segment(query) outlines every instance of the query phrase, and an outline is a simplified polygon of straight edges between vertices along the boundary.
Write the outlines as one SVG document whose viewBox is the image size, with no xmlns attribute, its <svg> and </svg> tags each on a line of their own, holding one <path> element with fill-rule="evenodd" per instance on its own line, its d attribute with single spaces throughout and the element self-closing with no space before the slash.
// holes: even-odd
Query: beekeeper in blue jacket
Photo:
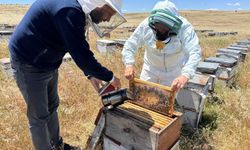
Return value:
<svg viewBox="0 0 250 150">
<path fill-rule="evenodd" d="M 167 0 L 163 1 L 159 1 L 155 6 L 149 17 L 144 20 L 136 29 L 129 39 L 125 43 L 122 53 L 123 57 L 123 61 L 126 67 L 125 72 L 125 77 L 130 80 L 135 77 L 135 55 L 139 47 L 145 47 L 144 62 L 140 77 L 141 79 L 157 83 L 168 86 L 171 86 L 174 91 L 177 91 L 185 85 L 189 79 L 193 77 L 194 74 L 199 61 L 201 60 L 201 50 L 198 38 L 192 26 L 186 19 L 179 15 L 176 6 L 171 2 Z"/>
<path fill-rule="evenodd" d="M 9 48 L 11 56 L 11 64 L 13 69 L 17 84 L 24 98 L 27 105 L 27 115 L 33 144 L 36 150 L 75 149 L 68 144 L 64 144 L 60 136 L 57 110 L 59 103 L 59 99 L 57 90 L 58 78 L 58 69 L 66 52 L 69 52 L 76 63 L 83 71 L 85 75 L 93 76 L 98 83 L 101 80 L 110 81 L 112 85 L 118 89 L 120 88 L 120 81 L 111 71 L 104 67 L 95 59 L 94 55 L 91 51 L 88 43 L 85 39 L 85 31 L 88 26 L 91 26 L 101 38 L 119 25 L 126 21 L 121 11 L 122 0 L 36 0 L 32 5 L 20 23 L 16 28 L 9 43 Z"/>
</svg>

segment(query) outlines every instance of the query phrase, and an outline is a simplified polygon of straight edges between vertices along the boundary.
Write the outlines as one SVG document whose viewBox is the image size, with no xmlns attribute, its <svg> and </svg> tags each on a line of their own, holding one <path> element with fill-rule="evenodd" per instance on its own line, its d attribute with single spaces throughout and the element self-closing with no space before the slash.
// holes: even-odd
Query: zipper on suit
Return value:
<svg viewBox="0 0 250 150">
<path fill-rule="evenodd" d="M 164 56 L 163 60 L 164 58 L 164 68 L 166 72 L 168 71 L 166 65 L 166 58 L 165 60 L 166 56 L 165 58 L 166 53 L 165 52 L 163 56 Z"/>
</svg>

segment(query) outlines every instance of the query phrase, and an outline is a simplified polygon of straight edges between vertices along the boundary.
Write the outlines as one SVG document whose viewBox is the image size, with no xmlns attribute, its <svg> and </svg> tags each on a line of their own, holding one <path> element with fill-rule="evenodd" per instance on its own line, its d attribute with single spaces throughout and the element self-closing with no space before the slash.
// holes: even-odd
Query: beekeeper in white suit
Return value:
<svg viewBox="0 0 250 150">
<path fill-rule="evenodd" d="M 107 34 L 121 24 L 126 21 L 121 11 L 122 0 L 36 0 L 29 9 L 22 20 L 16 28 L 9 43 L 9 48 L 11 56 L 11 65 L 14 71 L 14 75 L 18 86 L 23 96 L 27 106 L 27 116 L 29 123 L 29 128 L 33 144 L 35 150 L 72 150 L 80 149 L 64 143 L 60 135 L 60 130 L 57 109 L 59 105 L 58 86 L 58 69 L 62 62 L 63 57 L 68 51 L 78 67 L 83 71 L 86 76 L 92 76 L 96 82 L 104 81 L 109 82 L 118 90 L 121 86 L 120 81 L 112 72 L 103 66 L 96 60 L 84 35 L 87 28 L 91 25 L 98 36 L 102 37 Z M 68 124 L 74 124 L 76 120 L 71 120 Z"/>
<path fill-rule="evenodd" d="M 136 29 L 129 39 L 125 43 L 122 53 L 123 57 L 123 61 L 126 67 L 125 72 L 125 77 L 130 80 L 134 78 L 135 74 L 135 55 L 139 47 L 145 47 L 144 62 L 142 70 L 140 77 L 143 80 L 149 81 L 172 87 L 173 91 L 177 91 L 181 88 L 192 78 L 194 74 L 199 61 L 201 60 L 201 50 L 198 38 L 192 26 L 186 19 L 179 15 L 176 6 L 171 2 L 167 0 L 163 1 L 159 1 L 154 7 L 149 17 L 144 20 Z"/>
</svg>

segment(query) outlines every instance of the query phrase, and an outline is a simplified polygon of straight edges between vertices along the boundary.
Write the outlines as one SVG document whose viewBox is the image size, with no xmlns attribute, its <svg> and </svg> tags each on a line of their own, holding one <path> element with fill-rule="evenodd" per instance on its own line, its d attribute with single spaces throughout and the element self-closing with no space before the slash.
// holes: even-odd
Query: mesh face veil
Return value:
<svg viewBox="0 0 250 150">
<path fill-rule="evenodd" d="M 102 38 L 104 36 L 116 28 L 123 23 L 127 22 L 121 10 L 122 4 L 122 0 L 78 0 L 78 1 L 82 7 L 82 9 L 85 13 L 87 17 L 89 23 L 98 36 Z M 101 7 L 106 4 L 108 4 L 114 11 L 115 9 L 116 14 L 112 16 L 110 20 L 107 22 L 101 22 L 98 24 L 94 23 L 91 18 L 90 16 L 90 12 L 96 8 L 99 7 Z"/>
<path fill-rule="evenodd" d="M 90 20 L 90 23 L 93 29 L 97 34 L 98 36 L 102 38 L 103 37 L 107 34 L 111 32 L 111 31 L 115 29 L 120 25 L 126 22 L 126 21 L 127 20 L 118 13 L 114 13 L 116 14 L 112 16 L 108 22 L 101 22 L 98 24 L 94 23 L 91 19 L 90 15 L 88 15 L 88 19 Z"/>
</svg>

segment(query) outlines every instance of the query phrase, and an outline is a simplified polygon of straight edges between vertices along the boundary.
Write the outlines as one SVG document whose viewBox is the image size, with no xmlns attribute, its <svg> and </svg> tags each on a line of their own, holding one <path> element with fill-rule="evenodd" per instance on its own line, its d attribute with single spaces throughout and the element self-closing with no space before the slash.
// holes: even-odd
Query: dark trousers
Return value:
<svg viewBox="0 0 250 150">
<path fill-rule="evenodd" d="M 58 70 L 47 71 L 41 70 L 30 65 L 24 64 L 17 61 L 11 60 L 11 64 L 14 72 L 14 76 L 17 84 L 24 98 L 27 105 L 27 115 L 29 123 L 29 127 L 32 139 L 33 144 L 36 150 L 50 150 L 54 143 L 56 145 L 59 141 L 59 124 L 57 110 L 59 103 L 59 99 L 57 87 L 58 85 Z"/>
</svg>

